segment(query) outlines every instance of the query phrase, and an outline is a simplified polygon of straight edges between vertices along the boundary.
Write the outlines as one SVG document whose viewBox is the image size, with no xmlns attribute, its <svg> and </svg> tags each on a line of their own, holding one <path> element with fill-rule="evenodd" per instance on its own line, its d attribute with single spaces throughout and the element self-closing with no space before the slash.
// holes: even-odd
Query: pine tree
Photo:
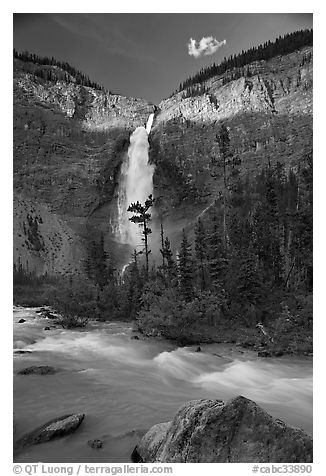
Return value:
<svg viewBox="0 0 326 476">
<path fill-rule="evenodd" d="M 207 246 L 207 254 L 208 266 L 210 281 L 210 285 L 217 295 L 224 294 L 225 279 L 228 265 L 228 261 L 224 244 L 223 235 L 223 227 L 221 223 L 221 219 L 216 209 L 213 209 L 213 214 L 211 220 L 211 227 L 207 231 L 207 236 L 206 240 Z"/>
<path fill-rule="evenodd" d="M 200 288 L 202 291 L 206 289 L 206 272 L 205 268 L 207 255 L 206 244 L 206 236 L 204 226 L 202 220 L 199 218 L 196 224 L 195 229 L 195 255 L 198 266 L 198 273 Z"/>
<path fill-rule="evenodd" d="M 98 242 L 94 241 L 90 242 L 87 249 L 87 256 L 85 264 L 86 274 L 102 292 L 103 289 L 108 283 L 110 279 L 113 280 L 114 269 L 112 263 L 108 263 L 108 255 L 104 247 L 104 237 L 102 232 L 100 238 Z"/>
<path fill-rule="evenodd" d="M 136 203 L 132 203 L 128 208 L 127 212 L 135 213 L 129 220 L 143 228 L 143 232 L 144 237 L 143 239 L 145 247 L 146 273 L 147 277 L 149 273 L 149 255 L 151 251 L 148 246 L 148 235 L 152 233 L 152 231 L 148 225 L 151 220 L 151 214 L 147 211 L 153 206 L 154 198 L 150 195 L 143 206 L 138 200 Z"/>
<path fill-rule="evenodd" d="M 182 241 L 180 246 L 179 259 L 179 272 L 180 286 L 180 290 L 183 296 L 186 301 L 190 301 L 193 296 L 193 280 L 194 274 L 193 267 L 191 245 L 189 244 L 184 228 L 183 231 Z"/>
<path fill-rule="evenodd" d="M 173 255 L 169 238 L 166 236 L 164 241 L 163 252 L 166 264 L 166 271 L 168 282 L 170 286 L 174 286 L 177 275 L 176 263 L 175 262 L 173 258 Z"/>
<path fill-rule="evenodd" d="M 312 154 L 307 154 L 304 159 L 304 165 L 300 170 L 298 180 L 298 191 L 296 209 L 293 215 L 293 240 L 291 246 L 291 255 L 294 269 L 295 266 L 295 285 L 298 290 L 300 289 L 306 292 L 312 292 L 313 282 L 313 191 L 313 171 Z"/>
<path fill-rule="evenodd" d="M 276 191 L 275 181 L 272 169 L 268 169 L 264 175 L 264 192 L 254 214 L 254 227 L 255 235 L 254 240 L 255 250 L 262 267 L 264 275 L 264 279 L 272 285 L 279 286 L 282 280 L 282 270 L 283 266 L 280 245 L 279 212 Z"/>
</svg>

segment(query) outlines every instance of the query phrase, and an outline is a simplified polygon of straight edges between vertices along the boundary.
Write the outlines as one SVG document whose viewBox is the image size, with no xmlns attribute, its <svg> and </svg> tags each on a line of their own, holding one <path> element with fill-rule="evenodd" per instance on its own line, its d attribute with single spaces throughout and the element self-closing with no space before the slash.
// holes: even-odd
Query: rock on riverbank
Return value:
<svg viewBox="0 0 326 476">
<path fill-rule="evenodd" d="M 207 463 L 244 462 L 305 463 L 312 462 L 313 447 L 312 438 L 300 429 L 289 427 L 283 421 L 276 419 L 271 416 L 254 402 L 241 395 L 225 403 L 219 400 L 201 400 L 191 401 L 181 407 L 172 421 L 155 425 L 146 433 L 133 452 L 133 458 L 137 457 L 139 461 L 148 462 L 177 463 Z"/>
<path fill-rule="evenodd" d="M 15 451 L 23 448 L 29 446 L 46 442 L 54 439 L 60 437 L 62 437 L 74 432 L 81 424 L 85 416 L 84 414 L 71 414 L 69 415 L 65 415 L 59 418 L 54 419 L 37 428 L 31 432 L 26 434 L 16 442 L 15 447 Z"/>
</svg>

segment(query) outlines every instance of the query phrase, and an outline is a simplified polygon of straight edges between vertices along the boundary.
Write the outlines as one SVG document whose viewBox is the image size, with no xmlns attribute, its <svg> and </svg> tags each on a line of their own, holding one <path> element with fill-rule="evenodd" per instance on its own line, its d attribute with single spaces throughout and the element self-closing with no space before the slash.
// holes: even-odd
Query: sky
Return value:
<svg viewBox="0 0 326 476">
<path fill-rule="evenodd" d="M 201 69 L 228 56 L 295 30 L 312 27 L 313 14 L 257 13 L 233 14 L 203 13 L 173 13 L 169 14 L 157 13 L 73 13 L 21 14 L 15 13 L 14 17 L 13 32 L 13 45 L 19 51 L 27 50 L 41 56 L 47 56 L 66 61 L 112 92 L 133 97 L 141 97 L 156 104 L 176 90 L 181 82 Z"/>
</svg>

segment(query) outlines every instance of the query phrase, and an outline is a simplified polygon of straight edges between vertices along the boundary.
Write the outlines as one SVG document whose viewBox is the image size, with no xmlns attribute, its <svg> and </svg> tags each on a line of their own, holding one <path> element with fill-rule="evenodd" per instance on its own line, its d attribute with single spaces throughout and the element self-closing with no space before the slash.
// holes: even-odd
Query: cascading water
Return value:
<svg viewBox="0 0 326 476">
<path fill-rule="evenodd" d="M 13 329 L 14 345 L 14 403 L 17 438 L 50 420 L 69 413 L 86 413 L 85 421 L 77 432 L 68 437 L 25 448 L 15 458 L 15 462 L 87 462 L 106 463 L 129 462 L 132 450 L 139 441 L 142 432 L 157 423 L 171 420 L 181 405 L 190 400 L 207 398 L 227 400 L 241 394 L 255 401 L 275 417 L 311 433 L 312 429 L 312 359 L 308 357 L 285 356 L 276 358 L 258 358 L 255 352 L 226 344 L 202 344 L 202 352 L 195 352 L 197 346 L 178 348 L 170 341 L 141 338 L 133 339 L 131 323 L 94 321 L 89 323 L 86 328 L 70 330 L 64 329 L 41 317 L 36 308 L 15 308 Z M 42 365 L 55 366 L 57 373 L 46 375 L 18 375 L 19 371 L 28 367 Z M 103 450 L 95 451 L 85 443 L 89 440 L 100 438 L 103 442 Z M 52 329 L 44 330 L 50 323 Z"/>
<path fill-rule="evenodd" d="M 127 211 L 130 204 L 138 201 L 143 204 L 148 197 L 153 191 L 153 181 L 154 165 L 148 163 L 148 148 L 149 150 L 148 136 L 151 130 L 154 114 L 150 114 L 146 127 L 137 127 L 130 138 L 130 144 L 128 151 L 121 168 L 121 175 L 118 193 L 118 238 L 121 243 L 129 244 L 134 247 L 140 244 L 141 236 L 141 232 L 137 226 L 128 220 L 133 215 Z"/>
</svg>

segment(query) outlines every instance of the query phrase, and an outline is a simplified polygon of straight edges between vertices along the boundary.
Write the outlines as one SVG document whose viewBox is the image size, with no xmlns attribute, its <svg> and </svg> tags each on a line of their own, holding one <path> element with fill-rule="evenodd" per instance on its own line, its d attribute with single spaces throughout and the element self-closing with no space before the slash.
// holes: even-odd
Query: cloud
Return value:
<svg viewBox="0 0 326 476">
<path fill-rule="evenodd" d="M 195 39 L 191 38 L 188 43 L 188 52 L 190 56 L 194 56 L 196 58 L 203 56 L 211 55 L 215 53 L 219 48 L 226 44 L 226 40 L 219 41 L 211 35 L 207 37 L 203 37 L 198 43 L 198 47 Z"/>
</svg>

